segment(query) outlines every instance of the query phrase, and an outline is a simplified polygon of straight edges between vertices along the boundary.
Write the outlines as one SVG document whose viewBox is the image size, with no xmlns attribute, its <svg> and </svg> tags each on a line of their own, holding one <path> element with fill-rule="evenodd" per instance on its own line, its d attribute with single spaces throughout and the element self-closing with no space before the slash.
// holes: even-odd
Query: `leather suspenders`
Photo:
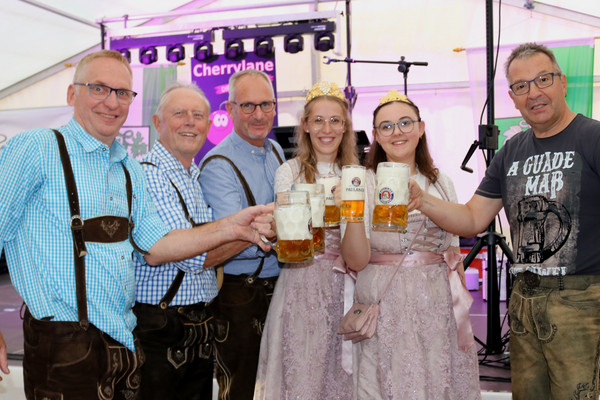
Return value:
<svg viewBox="0 0 600 400">
<path fill-rule="evenodd" d="M 107 243 L 118 242 L 128 239 L 134 248 L 142 254 L 149 254 L 136 245 L 131 235 L 134 225 L 131 215 L 132 203 L 132 187 L 130 175 L 123 164 L 123 170 L 125 174 L 128 206 L 128 218 L 115 216 L 105 216 L 92 218 L 85 220 L 81 219 L 78 194 L 72 167 L 64 139 L 60 132 L 53 130 L 57 141 L 63 169 L 71 218 L 70 224 L 73 238 L 73 245 L 75 272 L 76 293 L 79 324 L 85 331 L 89 326 L 87 307 L 87 298 L 85 282 L 85 265 L 84 258 L 87 253 L 85 242 L 92 242 Z"/>
<path fill-rule="evenodd" d="M 241 172 L 233 162 L 228 158 L 222 155 L 214 155 L 205 159 L 200 169 L 202 171 L 205 166 L 210 160 L 217 159 L 221 159 L 227 161 L 232 167 L 237 176 L 240 181 L 246 196 L 249 206 L 253 206 L 256 205 L 256 201 L 250 188 L 246 180 Z M 251 285 L 256 278 L 257 278 L 262 270 L 264 262 L 264 257 L 261 258 L 259 265 L 252 275 L 246 278 L 247 282 Z M 273 152 L 281 165 L 283 161 L 277 152 L 273 147 Z"/>
<path fill-rule="evenodd" d="M 172 283 L 159 303 L 159 307 L 162 309 L 166 309 L 169 305 L 177 293 L 183 280 L 185 273 L 183 270 L 178 270 L 178 272 Z M 191 225 L 193 227 L 199 226 L 205 223 L 196 223 L 191 216 L 183 198 L 180 192 L 174 183 L 168 178 L 167 178 L 175 190 L 178 197 L 184 213 L 185 217 Z M 156 165 L 152 163 L 144 160 L 141 164 L 150 165 L 156 167 Z"/>
</svg>

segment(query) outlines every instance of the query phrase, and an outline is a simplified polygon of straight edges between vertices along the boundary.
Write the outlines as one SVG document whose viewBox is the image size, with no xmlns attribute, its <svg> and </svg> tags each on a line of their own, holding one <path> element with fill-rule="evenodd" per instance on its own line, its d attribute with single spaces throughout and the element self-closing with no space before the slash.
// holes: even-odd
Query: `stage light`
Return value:
<svg viewBox="0 0 600 400">
<path fill-rule="evenodd" d="M 315 50 L 322 51 L 328 51 L 334 48 L 334 37 L 333 33 L 329 32 L 321 32 L 314 35 L 314 44 Z"/>
<path fill-rule="evenodd" d="M 293 34 L 289 34 L 284 37 L 284 51 L 288 53 L 294 54 L 299 52 L 303 50 L 304 42 L 302 35 Z"/>
<path fill-rule="evenodd" d="M 157 51 L 156 47 L 152 46 L 148 47 L 144 47 L 140 48 L 139 55 L 139 60 L 141 64 L 148 65 L 156 62 L 158 58 L 157 55 Z"/>
<path fill-rule="evenodd" d="M 198 61 L 207 63 L 212 61 L 217 58 L 214 56 L 212 43 L 207 41 L 203 41 L 198 43 L 194 45 L 194 58 Z"/>
<path fill-rule="evenodd" d="M 244 54 L 244 47 L 243 43 L 241 39 L 230 39 L 225 42 L 225 58 L 232 60 L 239 60 L 243 58 Z"/>
<path fill-rule="evenodd" d="M 183 45 L 181 44 L 176 44 L 174 45 L 170 45 L 166 47 L 166 58 L 171 62 L 176 63 L 182 61 L 185 57 L 185 49 Z"/>
<path fill-rule="evenodd" d="M 120 49 L 116 51 L 119 51 L 123 56 L 123 57 L 127 59 L 128 63 L 131 63 L 131 54 L 129 50 L 127 49 Z"/>
<path fill-rule="evenodd" d="M 254 51 L 259 57 L 266 58 L 273 58 L 274 54 L 273 41 L 271 37 L 257 37 L 254 42 Z"/>
</svg>

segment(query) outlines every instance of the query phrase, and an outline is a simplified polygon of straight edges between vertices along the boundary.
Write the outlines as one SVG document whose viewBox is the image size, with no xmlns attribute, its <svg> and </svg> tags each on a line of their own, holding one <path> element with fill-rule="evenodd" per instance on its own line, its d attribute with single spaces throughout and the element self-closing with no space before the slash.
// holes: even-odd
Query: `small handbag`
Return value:
<svg viewBox="0 0 600 400">
<path fill-rule="evenodd" d="M 353 344 L 368 338 L 372 337 L 376 329 L 377 320 L 379 311 L 379 303 L 367 305 L 355 302 L 354 302 L 351 308 L 343 317 L 336 333 L 344 335 L 343 340 L 352 340 Z"/>
<path fill-rule="evenodd" d="M 343 335 L 343 340 L 351 340 L 353 344 L 369 338 L 374 335 L 376 328 L 379 311 L 379 303 L 389 288 L 404 259 L 409 252 L 415 239 L 420 232 L 424 224 L 425 220 L 424 218 L 417 232 L 412 239 L 407 249 L 402 256 L 399 264 L 392 275 L 386 287 L 375 304 L 362 304 L 355 301 L 349 311 L 343 317 L 338 327 L 337 333 Z"/>
</svg>

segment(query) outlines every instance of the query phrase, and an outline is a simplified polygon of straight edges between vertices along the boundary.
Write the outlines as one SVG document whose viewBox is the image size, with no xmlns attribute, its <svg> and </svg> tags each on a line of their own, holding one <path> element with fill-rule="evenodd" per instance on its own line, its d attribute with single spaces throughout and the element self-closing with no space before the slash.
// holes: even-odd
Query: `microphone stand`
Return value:
<svg viewBox="0 0 600 400">
<path fill-rule="evenodd" d="M 399 61 L 386 61 L 364 60 L 357 60 L 347 57 L 343 59 L 336 59 L 324 56 L 324 64 L 329 64 L 333 62 L 359 63 L 386 64 L 394 64 L 398 65 L 398 71 L 402 73 L 404 78 L 404 94 L 407 95 L 407 77 L 410 67 L 414 65 L 417 66 L 428 66 L 428 62 L 414 62 L 406 61 L 403 55 Z"/>
<path fill-rule="evenodd" d="M 496 245 L 500 246 L 510 264 L 514 263 L 514 257 L 503 236 L 495 232 L 495 220 L 493 220 L 484 233 L 478 235 L 477 241 L 462 263 L 466 269 L 480 251 L 485 244 L 487 248 L 487 272 L 486 276 L 487 300 L 487 339 L 485 344 L 475 338 L 483 347 L 487 354 L 501 354 L 504 345 L 501 336 L 500 314 L 499 310 L 500 296 L 498 284 L 498 278 L 496 252 Z M 494 76 L 492 0 L 486 0 L 486 16 L 487 84 L 488 101 L 487 118 L 488 125 L 479 125 L 479 139 L 474 142 L 469 149 L 467 154 L 461 165 L 461 169 L 471 173 L 474 172 L 465 165 L 478 147 L 487 151 L 486 168 L 490 165 L 495 152 L 498 148 L 498 128 L 494 123 Z"/>
</svg>

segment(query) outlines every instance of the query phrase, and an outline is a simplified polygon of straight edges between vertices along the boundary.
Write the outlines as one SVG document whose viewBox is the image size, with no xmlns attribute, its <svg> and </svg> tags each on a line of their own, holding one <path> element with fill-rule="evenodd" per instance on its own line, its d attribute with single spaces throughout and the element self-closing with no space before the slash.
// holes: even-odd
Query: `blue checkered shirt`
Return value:
<svg viewBox="0 0 600 400">
<path fill-rule="evenodd" d="M 198 180 L 200 172 L 196 164 L 192 162 L 189 172 L 160 142 L 155 142 L 152 151 L 141 160 L 154 165 L 142 164 L 147 180 L 150 194 L 164 223 L 171 229 L 182 229 L 191 228 L 191 223 L 187 220 L 182 206 L 173 184 L 177 187 L 183 198 L 191 218 L 196 224 L 214 221 L 212 211 L 207 205 Z M 179 290 L 170 305 L 187 305 L 210 301 L 216 296 L 218 291 L 215 272 L 213 268 L 204 268 L 206 253 L 183 261 L 156 266 L 143 265 L 136 261 L 136 279 L 137 289 L 136 300 L 141 303 L 158 304 L 170 286 L 179 270 L 186 272 Z"/>
<path fill-rule="evenodd" d="M 52 317 L 54 321 L 78 321 L 77 313 L 72 236 L 66 186 L 56 139 L 52 131 L 47 129 L 39 129 L 24 132 L 11 139 L 0 152 L 0 247 L 5 249 L 12 282 L 35 318 Z M 137 245 L 147 250 L 169 231 L 160 219 L 148 194 L 143 173 L 138 162 L 128 157 L 125 149 L 116 141 L 109 147 L 86 133 L 73 118 L 67 125 L 58 129 L 64 136 L 75 176 L 82 218 L 86 219 L 104 215 L 128 216 L 125 176 L 123 170 L 123 164 L 130 174 L 133 188 L 132 215 L 135 226 L 133 237 Z M 132 254 L 142 260 L 141 254 L 134 252 L 129 240 L 113 243 L 85 243 L 88 253 L 85 257 L 87 301 L 89 321 L 101 330 L 134 351 L 132 332 L 137 320 L 131 310 L 135 299 L 135 279 Z"/>
</svg>

